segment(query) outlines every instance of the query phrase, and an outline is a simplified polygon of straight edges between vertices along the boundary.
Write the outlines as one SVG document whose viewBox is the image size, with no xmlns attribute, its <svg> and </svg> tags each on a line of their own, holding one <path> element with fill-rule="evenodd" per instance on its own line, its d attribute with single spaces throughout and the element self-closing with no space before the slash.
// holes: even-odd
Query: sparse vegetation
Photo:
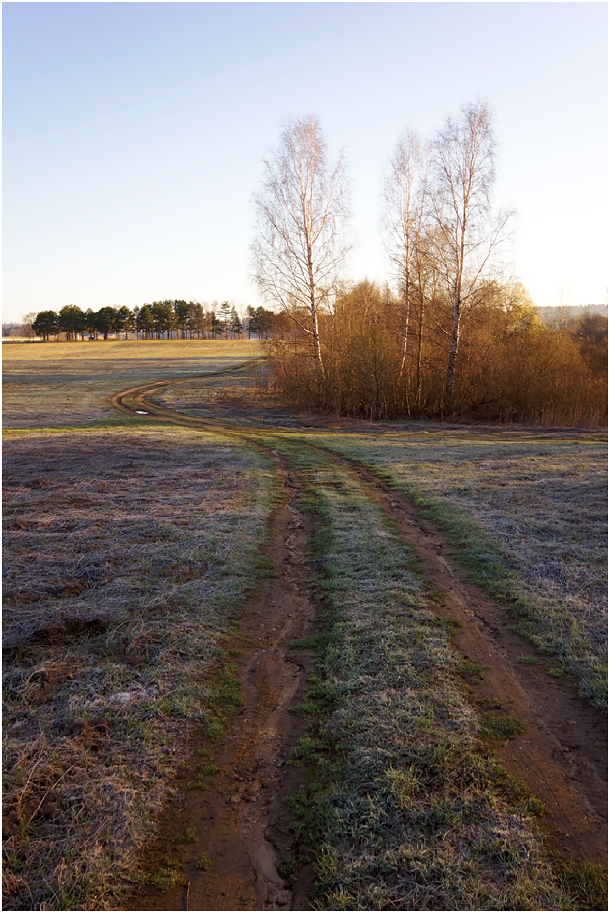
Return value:
<svg viewBox="0 0 610 913">
<path fill-rule="evenodd" d="M 196 868 L 200 871 L 207 871 L 211 865 L 211 861 L 207 855 L 203 854 L 198 860 L 196 864 Z"/>
<path fill-rule="evenodd" d="M 160 862 L 155 871 L 146 875 L 141 879 L 141 883 L 155 888 L 160 892 L 166 891 L 179 884 L 183 874 L 181 864 L 176 860 L 168 859 Z"/>
<path fill-rule="evenodd" d="M 498 715 L 491 711 L 482 714 L 482 731 L 483 735 L 493 740 L 505 741 L 525 732 L 526 728 L 522 722 L 508 715 Z"/>
<path fill-rule="evenodd" d="M 189 827 L 183 833 L 179 834 L 174 837 L 174 842 L 178 844 L 192 844 L 197 842 L 197 835 L 196 831 L 194 827 Z"/>
</svg>

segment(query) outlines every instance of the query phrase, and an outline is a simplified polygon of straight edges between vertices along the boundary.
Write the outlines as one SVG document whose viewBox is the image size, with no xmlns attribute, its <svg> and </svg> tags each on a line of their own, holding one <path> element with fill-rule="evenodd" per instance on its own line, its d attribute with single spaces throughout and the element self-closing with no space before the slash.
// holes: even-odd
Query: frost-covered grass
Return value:
<svg viewBox="0 0 610 913">
<path fill-rule="evenodd" d="M 176 428 L 11 434 L 4 443 L 4 640 L 9 652 L 4 664 L 4 909 L 100 909 L 117 906 L 112 897 L 142 841 L 151 835 L 155 817 L 171 789 L 190 720 L 218 735 L 223 716 L 209 672 L 222 660 L 222 641 L 235 623 L 245 594 L 256 582 L 259 550 L 275 491 L 274 471 L 255 451 L 223 438 Z"/>
<path fill-rule="evenodd" d="M 318 570 L 317 585 L 327 604 L 326 632 L 302 642 L 301 647 L 318 647 L 318 670 L 302 708 L 310 720 L 310 730 L 293 755 L 293 763 L 308 760 L 311 772 L 308 788 L 300 790 L 293 799 L 299 833 L 316 848 L 317 906 L 333 910 L 507 910 L 578 909 L 578 901 L 566 894 L 532 829 L 531 816 L 535 804 L 485 751 L 478 738 L 481 722 L 460 688 L 459 661 L 449 646 L 450 627 L 436 615 L 417 572 L 418 562 L 397 536 L 390 522 L 349 473 L 313 452 L 277 443 L 305 476 L 310 505 L 319 518 L 313 560 Z"/>
<path fill-rule="evenodd" d="M 599 706 L 607 705 L 607 446 L 605 436 L 592 434 L 496 433 L 440 432 L 429 434 L 315 436 L 320 443 L 366 464 L 399 490 L 405 492 L 424 513 L 438 523 L 475 580 L 496 596 L 509 600 L 520 617 L 520 628 L 542 649 L 557 656 L 565 668 L 577 676 L 583 692 Z"/>
</svg>

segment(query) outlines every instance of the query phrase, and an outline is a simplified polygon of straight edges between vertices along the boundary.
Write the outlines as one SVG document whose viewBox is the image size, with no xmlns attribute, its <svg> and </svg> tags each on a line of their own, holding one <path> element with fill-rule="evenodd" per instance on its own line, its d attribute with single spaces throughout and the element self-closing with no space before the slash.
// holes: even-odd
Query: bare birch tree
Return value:
<svg viewBox="0 0 610 913">
<path fill-rule="evenodd" d="M 264 162 L 264 174 L 260 188 L 253 199 L 257 220 L 257 236 L 252 245 L 255 278 L 260 291 L 266 300 L 276 302 L 311 339 L 316 368 L 320 379 L 324 377 L 324 367 L 319 330 L 319 309 L 330 303 L 349 245 L 344 230 L 349 211 L 344 160 L 342 154 L 334 164 L 329 161 L 327 148 L 318 119 L 313 114 L 288 122 L 282 131 L 278 147 Z"/>
<path fill-rule="evenodd" d="M 411 313 L 415 297 L 419 297 L 420 283 L 426 251 L 426 213 L 429 178 L 429 156 L 428 145 L 415 132 L 408 130 L 398 141 L 390 160 L 384 186 L 384 197 L 385 205 L 381 223 L 385 247 L 397 280 L 402 301 L 402 342 L 401 377 L 406 377 Z M 423 301 L 418 301 L 421 306 L 419 310 L 418 383 L 421 358 L 421 327 L 423 316 Z"/>
<path fill-rule="evenodd" d="M 452 305 L 452 319 L 448 361 L 443 396 L 443 412 L 447 409 L 451 401 L 460 336 L 463 307 L 471 296 L 479 279 L 504 236 L 510 213 L 493 214 L 491 197 L 495 180 L 495 140 L 491 113 L 486 104 L 481 102 L 463 107 L 457 120 L 447 117 L 444 128 L 438 132 L 432 143 L 433 154 L 434 188 L 431 198 L 438 242 L 438 261 Z"/>
</svg>

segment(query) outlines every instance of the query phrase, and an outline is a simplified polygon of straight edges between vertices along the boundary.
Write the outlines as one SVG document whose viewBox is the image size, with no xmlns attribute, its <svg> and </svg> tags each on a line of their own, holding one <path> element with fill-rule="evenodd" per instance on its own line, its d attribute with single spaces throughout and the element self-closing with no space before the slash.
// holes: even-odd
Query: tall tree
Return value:
<svg viewBox="0 0 610 913">
<path fill-rule="evenodd" d="M 115 328 L 117 332 L 124 331 L 125 333 L 125 339 L 128 339 L 128 333 L 134 325 L 134 316 L 131 310 L 125 305 L 118 307 L 115 320 Z"/>
<path fill-rule="evenodd" d="M 254 203 L 257 220 L 257 236 L 252 246 L 255 276 L 261 294 L 268 300 L 279 304 L 311 339 L 316 368 L 320 380 L 325 376 L 319 329 L 320 308 L 329 303 L 349 246 L 344 231 L 348 210 L 348 199 L 344 160 L 342 154 L 334 164 L 330 162 L 327 148 L 318 119 L 313 114 L 287 122 L 282 131 L 277 149 L 264 162 L 264 175 Z"/>
<path fill-rule="evenodd" d="M 175 314 L 173 308 L 173 302 L 169 300 L 153 302 L 150 310 L 153 318 L 153 328 L 156 333 L 158 339 L 161 339 L 163 334 L 167 332 L 169 340 L 170 333 L 175 324 Z"/>
<path fill-rule="evenodd" d="M 236 335 L 240 338 L 243 332 L 243 325 L 235 306 L 231 306 L 230 325 L 230 329 L 234 339 Z"/>
<path fill-rule="evenodd" d="M 443 127 L 436 135 L 433 141 L 434 190 L 431 198 L 433 215 L 436 223 L 439 260 L 452 307 L 452 315 L 447 368 L 442 401 L 444 413 L 451 402 L 459 346 L 463 307 L 474 291 L 477 283 L 503 236 L 510 214 L 493 215 L 491 198 L 495 180 L 495 149 L 496 145 L 491 112 L 484 102 L 463 106 L 458 120 L 448 116 Z"/>
<path fill-rule="evenodd" d="M 197 332 L 197 338 L 200 338 L 201 333 L 204 329 L 204 316 L 202 303 L 191 301 L 188 304 L 188 314 L 186 323 L 186 327 L 189 333 L 189 337 L 193 339 L 193 333 Z"/>
<path fill-rule="evenodd" d="M 184 300 L 175 300 L 173 306 L 176 319 L 176 325 L 180 330 L 183 338 L 185 340 L 189 322 L 189 304 Z"/>
<path fill-rule="evenodd" d="M 219 307 L 220 315 L 218 319 L 224 331 L 225 339 L 227 339 L 231 321 L 231 306 L 228 300 L 224 300 Z"/>
<path fill-rule="evenodd" d="M 111 306 L 104 306 L 94 315 L 95 327 L 97 331 L 103 334 L 104 341 L 108 339 L 108 334 L 115 331 L 115 327 L 117 316 L 117 309 Z"/>
<path fill-rule="evenodd" d="M 392 266 L 402 299 L 402 312 L 401 331 L 402 341 L 401 376 L 406 375 L 411 313 L 420 283 L 426 249 L 426 211 L 429 180 L 429 158 L 427 144 L 414 131 L 408 130 L 398 141 L 390 160 L 384 188 L 385 208 L 382 218 L 382 228 L 386 250 Z M 419 324 L 418 367 L 421 360 L 421 319 Z M 420 318 L 424 317 L 420 306 Z"/>
<path fill-rule="evenodd" d="M 83 333 L 86 328 L 87 321 L 87 317 L 80 307 L 72 305 L 66 305 L 59 310 L 58 319 L 58 330 L 66 332 L 66 340 L 77 339 L 79 333 Z"/>
<path fill-rule="evenodd" d="M 152 310 L 152 306 L 148 304 L 144 304 L 140 309 L 136 319 L 136 328 L 144 333 L 144 338 L 147 339 L 152 335 L 155 324 L 155 317 Z"/>
<path fill-rule="evenodd" d="M 32 323 L 32 329 L 36 335 L 42 336 L 43 341 L 48 341 L 49 336 L 58 332 L 58 317 L 57 313 L 51 310 L 47 310 L 38 313 L 35 319 Z"/>
<path fill-rule="evenodd" d="M 248 335 L 249 340 L 252 332 L 258 333 L 259 332 L 257 324 L 256 315 L 256 310 L 253 305 L 248 305 L 246 309 L 246 313 L 245 324 L 247 329 Z"/>
</svg>

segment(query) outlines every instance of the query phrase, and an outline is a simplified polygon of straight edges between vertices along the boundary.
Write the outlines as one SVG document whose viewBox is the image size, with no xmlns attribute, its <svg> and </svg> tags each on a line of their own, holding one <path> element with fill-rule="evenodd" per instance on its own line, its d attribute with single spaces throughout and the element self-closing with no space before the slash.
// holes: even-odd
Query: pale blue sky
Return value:
<svg viewBox="0 0 610 913">
<path fill-rule="evenodd" d="M 499 145 L 497 203 L 518 209 L 513 269 L 540 304 L 604 302 L 607 282 L 607 7 L 606 3 L 3 3 L 3 320 L 19 320 L 24 313 L 71 304 L 97 309 L 105 304 L 133 306 L 166 297 L 260 303 L 249 277 L 248 255 L 253 223 L 251 196 L 260 177 L 262 156 L 276 144 L 283 118 L 317 113 L 332 151 L 345 147 L 351 173 L 354 225 L 358 239 L 347 271 L 350 278 L 384 280 L 388 274 L 378 230 L 382 170 L 400 133 L 408 126 L 425 133 L 441 126 L 446 113 L 457 113 L 462 103 L 485 98 L 495 111 Z"/>
</svg>

